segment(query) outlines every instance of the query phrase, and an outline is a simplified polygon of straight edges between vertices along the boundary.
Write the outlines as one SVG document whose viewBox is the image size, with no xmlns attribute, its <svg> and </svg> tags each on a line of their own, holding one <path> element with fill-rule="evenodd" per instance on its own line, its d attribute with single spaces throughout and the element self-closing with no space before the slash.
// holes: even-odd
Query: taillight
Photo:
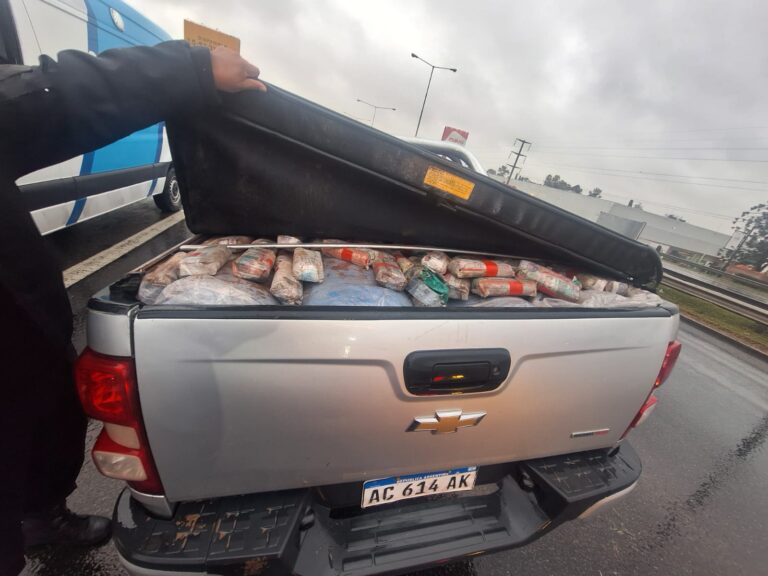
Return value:
<svg viewBox="0 0 768 576">
<path fill-rule="evenodd" d="M 658 401 L 655 395 L 650 395 L 635 417 L 629 428 L 635 428 L 642 424 L 648 418 L 655 408 Z"/>
<path fill-rule="evenodd" d="M 654 384 L 654 388 L 661 386 L 664 383 L 671 373 L 679 357 L 682 347 L 681 343 L 677 341 L 669 342 L 667 349 L 661 368 Z"/>
<path fill-rule="evenodd" d="M 133 360 L 128 358 L 105 356 L 86 348 L 75 365 L 75 380 L 82 405 L 87 415 L 103 422 L 104 426 L 92 450 L 92 456 L 99 471 L 106 476 L 127 481 L 132 487 L 141 492 L 152 494 L 163 494 L 163 489 L 149 449 L 139 405 Z"/>
<path fill-rule="evenodd" d="M 644 403 L 630 424 L 621 437 L 622 440 L 633 429 L 639 426 L 648 418 L 655 408 L 658 401 L 653 392 L 666 381 L 673 369 L 679 357 L 682 346 L 677 340 L 669 343 L 658 375 L 650 392 Z"/>
</svg>

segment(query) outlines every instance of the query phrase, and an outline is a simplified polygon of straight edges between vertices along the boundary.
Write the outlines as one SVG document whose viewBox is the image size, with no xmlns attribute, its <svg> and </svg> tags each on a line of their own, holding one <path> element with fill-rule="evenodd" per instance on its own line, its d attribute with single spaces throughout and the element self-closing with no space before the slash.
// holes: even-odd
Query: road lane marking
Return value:
<svg viewBox="0 0 768 576">
<path fill-rule="evenodd" d="M 170 228 L 184 219 L 184 212 L 180 211 L 163 219 L 114 245 L 67 269 L 63 273 L 64 285 L 68 288 L 101 269 Z"/>
</svg>

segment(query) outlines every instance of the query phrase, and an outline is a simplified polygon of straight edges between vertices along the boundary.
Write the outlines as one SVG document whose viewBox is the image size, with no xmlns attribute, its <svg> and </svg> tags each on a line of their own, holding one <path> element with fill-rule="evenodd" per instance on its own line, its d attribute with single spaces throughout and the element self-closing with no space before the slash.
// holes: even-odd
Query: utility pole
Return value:
<svg viewBox="0 0 768 576">
<path fill-rule="evenodd" d="M 532 143 L 522 139 L 516 138 L 515 142 L 512 146 L 516 146 L 519 141 L 520 145 L 518 152 L 512 151 L 510 154 L 508 160 L 512 155 L 513 153 L 516 157 L 513 165 L 507 164 L 507 166 L 511 166 L 511 170 L 509 175 L 508 175 L 506 184 L 509 185 L 511 179 L 517 166 L 520 157 L 528 157 L 522 153 L 523 149 L 527 144 L 529 150 Z"/>
</svg>

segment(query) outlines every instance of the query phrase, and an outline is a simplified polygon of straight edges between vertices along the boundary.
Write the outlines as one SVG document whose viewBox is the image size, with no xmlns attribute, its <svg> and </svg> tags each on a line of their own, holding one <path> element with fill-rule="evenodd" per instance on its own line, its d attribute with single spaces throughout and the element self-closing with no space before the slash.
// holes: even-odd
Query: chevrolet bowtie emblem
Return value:
<svg viewBox="0 0 768 576">
<path fill-rule="evenodd" d="M 434 434 L 449 433 L 453 433 L 457 432 L 458 428 L 465 427 L 476 426 L 487 414 L 481 411 L 464 413 L 460 410 L 437 410 L 434 417 L 432 416 L 416 417 L 409 427 L 407 431 L 430 431 Z"/>
</svg>

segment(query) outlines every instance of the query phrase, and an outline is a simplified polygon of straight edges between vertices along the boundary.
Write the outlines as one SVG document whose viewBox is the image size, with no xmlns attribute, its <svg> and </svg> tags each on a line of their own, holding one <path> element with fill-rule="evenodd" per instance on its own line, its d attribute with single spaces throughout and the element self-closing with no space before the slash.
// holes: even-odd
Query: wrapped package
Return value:
<svg viewBox="0 0 768 576">
<path fill-rule="evenodd" d="M 410 269 L 406 275 L 409 285 L 415 279 L 419 279 L 430 289 L 437 294 L 440 299 L 442 306 L 448 302 L 449 292 L 448 287 L 441 277 L 421 264 L 416 264 Z"/>
<path fill-rule="evenodd" d="M 511 278 L 515 277 L 516 271 L 515 266 L 510 262 L 499 260 L 484 260 L 458 257 L 453 259 L 449 262 L 448 269 L 451 274 L 459 278 L 498 277 L 506 277 Z"/>
<path fill-rule="evenodd" d="M 166 287 L 157 299 L 157 304 L 174 305 L 276 305 L 277 301 L 272 296 L 264 287 L 251 283 L 235 283 L 227 282 L 209 275 L 196 275 L 182 278 L 172 283 Z"/>
<path fill-rule="evenodd" d="M 548 297 L 541 293 L 533 302 L 533 306 L 544 308 L 576 308 L 581 307 L 581 304 L 559 299 Z"/>
<path fill-rule="evenodd" d="M 276 250 L 269 248 L 264 248 L 252 247 L 243 252 L 232 264 L 232 270 L 234 275 L 252 281 L 266 281 L 270 274 L 274 265 L 276 257 Z"/>
<path fill-rule="evenodd" d="M 179 276 L 207 275 L 211 276 L 215 275 L 224 264 L 230 259 L 231 253 L 229 249 L 221 245 L 213 245 L 191 252 L 180 262 L 179 269 Z"/>
<path fill-rule="evenodd" d="M 330 257 L 324 258 L 325 280 L 322 284 L 306 285 L 303 305 L 332 306 L 365 306 L 388 307 L 411 307 L 412 303 L 407 295 L 377 285 L 373 270 L 363 268 L 346 261 Z"/>
<path fill-rule="evenodd" d="M 659 306 L 663 303 L 663 299 L 656 294 L 643 290 L 627 295 L 627 304 L 639 307 L 655 307 Z"/>
<path fill-rule="evenodd" d="M 504 296 L 500 297 L 480 298 L 472 294 L 468 300 L 449 305 L 451 306 L 468 307 L 499 308 L 530 308 L 535 305 L 523 298 L 519 297 Z"/>
<path fill-rule="evenodd" d="M 625 283 L 617 281 L 611 281 L 607 283 L 604 289 L 605 291 L 620 295 L 621 296 L 626 296 L 629 291 L 629 285 Z"/>
<path fill-rule="evenodd" d="M 365 268 L 369 268 L 375 258 L 375 251 L 357 248 L 322 248 L 321 251 L 323 255 L 350 262 L 354 264 Z M 341 244 L 345 243 L 340 240 L 325 239 L 322 243 Z"/>
<path fill-rule="evenodd" d="M 247 284 L 251 284 L 251 281 L 245 279 L 234 275 L 233 270 L 231 265 L 227 265 L 222 267 L 216 274 L 214 277 L 220 280 L 231 283 Z"/>
<path fill-rule="evenodd" d="M 406 278 L 396 261 L 393 257 L 383 252 L 379 252 L 377 258 L 373 264 L 373 269 L 376 282 L 380 285 L 392 290 L 401 292 L 405 289 L 407 282 Z"/>
<path fill-rule="evenodd" d="M 275 268 L 275 273 L 270 288 L 270 293 L 283 304 L 290 305 L 297 305 L 302 303 L 303 291 L 302 283 L 293 274 L 293 257 L 284 250 L 277 257 Z"/>
<path fill-rule="evenodd" d="M 400 252 L 395 252 L 393 256 L 401 270 L 405 274 L 411 268 L 415 265 L 410 259 L 406 257 Z"/>
<path fill-rule="evenodd" d="M 518 277 L 523 279 L 530 280 L 535 282 L 538 290 L 545 295 L 560 299 L 567 300 L 574 302 L 579 301 L 580 285 L 576 283 L 564 276 L 546 267 L 526 260 L 520 261 Z"/>
<path fill-rule="evenodd" d="M 157 298 L 165 287 L 179 278 L 179 266 L 181 261 L 186 258 L 188 254 L 183 252 L 178 252 L 169 258 L 159 263 L 143 275 L 138 294 L 138 299 L 145 304 L 154 304 Z"/>
<path fill-rule="evenodd" d="M 586 308 L 638 308 L 655 307 L 661 305 L 663 301 L 659 296 L 650 292 L 642 290 L 633 293 L 632 297 L 628 297 L 609 291 L 586 290 L 581 293 L 579 305 Z"/>
<path fill-rule="evenodd" d="M 223 236 L 210 238 L 203 243 L 207 245 L 246 245 L 251 244 L 254 240 L 254 238 L 250 236 L 240 235 L 235 235 L 233 236 Z"/>
<path fill-rule="evenodd" d="M 451 273 L 447 273 L 443 275 L 443 279 L 448 287 L 448 295 L 449 299 L 467 301 L 469 297 L 471 286 L 471 280 L 457 277 Z"/>
<path fill-rule="evenodd" d="M 294 245 L 302 243 L 300 239 L 296 237 L 285 235 L 279 235 L 277 238 L 277 243 L 279 244 Z"/>
<path fill-rule="evenodd" d="M 407 285 L 407 292 L 412 296 L 414 305 L 418 307 L 438 307 L 446 305 L 443 298 L 435 292 L 418 276 L 414 276 Z"/>
<path fill-rule="evenodd" d="M 521 280 L 505 278 L 476 278 L 472 280 L 472 285 L 471 292 L 484 298 L 495 296 L 516 296 L 535 297 L 537 293 L 537 283 L 531 280 Z"/>
<path fill-rule="evenodd" d="M 584 290 L 590 290 L 603 291 L 609 282 L 608 280 L 588 273 L 578 273 L 576 276 Z"/>
<path fill-rule="evenodd" d="M 324 279 L 324 271 L 322 255 L 318 251 L 301 248 L 296 248 L 293 253 L 292 272 L 296 279 L 302 281 L 316 283 L 321 283 Z"/>
<path fill-rule="evenodd" d="M 430 251 L 422 257 L 421 264 L 435 273 L 442 275 L 446 273 L 448 268 L 449 258 L 445 253 L 438 251 Z"/>
</svg>

